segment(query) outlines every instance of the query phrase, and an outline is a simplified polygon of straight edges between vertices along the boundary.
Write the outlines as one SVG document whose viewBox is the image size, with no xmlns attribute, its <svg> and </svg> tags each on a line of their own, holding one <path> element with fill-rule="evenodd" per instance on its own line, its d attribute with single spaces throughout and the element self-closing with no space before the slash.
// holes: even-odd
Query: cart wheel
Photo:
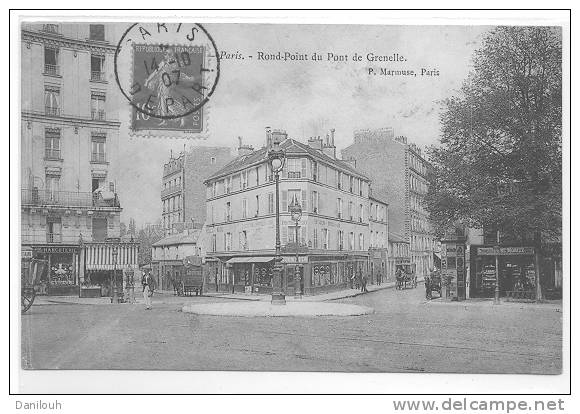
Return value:
<svg viewBox="0 0 580 414">
<path fill-rule="evenodd" d="M 25 313 L 28 309 L 29 310 L 33 303 L 36 295 L 34 289 L 22 289 L 21 294 L 21 313 Z"/>
</svg>

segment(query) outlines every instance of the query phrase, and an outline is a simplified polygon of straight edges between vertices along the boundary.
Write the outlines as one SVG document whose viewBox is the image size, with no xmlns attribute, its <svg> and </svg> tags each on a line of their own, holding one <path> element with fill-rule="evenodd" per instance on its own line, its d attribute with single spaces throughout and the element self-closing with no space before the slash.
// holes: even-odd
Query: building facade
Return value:
<svg viewBox="0 0 580 414">
<path fill-rule="evenodd" d="M 207 256 L 206 261 L 214 263 L 207 285 L 220 290 L 259 292 L 271 292 L 272 267 L 275 250 L 275 182 L 267 156 L 269 144 L 274 138 L 281 141 L 281 148 L 286 152 L 286 161 L 280 176 L 280 227 L 286 294 L 294 293 L 294 272 L 299 266 L 301 291 L 308 295 L 348 287 L 353 273 L 359 270 L 367 272 L 369 264 L 370 230 L 369 212 L 370 208 L 369 188 L 370 180 L 347 162 L 337 159 L 333 130 L 324 140 L 319 138 L 309 139 L 308 145 L 289 138 L 283 130 L 268 131 L 266 135 L 266 145 L 258 150 L 244 152 L 206 180 L 207 202 L 206 224 Z M 300 203 L 303 212 L 297 228 L 290 215 L 289 206 L 294 198 Z M 378 246 L 386 246 L 387 233 L 374 222 L 374 243 Z M 375 218 L 386 227 L 386 212 L 383 205 L 380 217 Z"/>
<path fill-rule="evenodd" d="M 109 25 L 64 23 L 59 24 L 23 24 L 21 32 L 22 81 L 21 86 L 21 242 L 28 259 L 23 262 L 23 272 L 40 272 L 42 283 L 41 291 L 51 294 L 82 294 L 82 287 L 100 288 L 100 294 L 109 295 L 113 278 L 120 284 L 137 265 L 137 248 L 135 243 L 121 243 L 119 238 L 121 206 L 116 184 L 119 162 L 119 121 L 117 117 L 119 106 L 113 72 L 113 60 L 116 43 Z"/>
<path fill-rule="evenodd" d="M 342 158 L 354 160 L 358 168 L 372 179 L 374 193 L 389 203 L 389 230 L 394 234 L 401 235 L 409 241 L 409 251 L 412 263 L 416 265 L 417 274 L 424 277 L 434 265 L 434 251 L 436 242 L 426 209 L 423 202 L 428 189 L 427 177 L 429 164 L 422 155 L 420 148 L 413 144 L 407 142 L 407 137 L 395 137 L 392 127 L 374 130 L 363 130 L 355 131 L 353 144 L 342 150 Z"/>
<path fill-rule="evenodd" d="M 220 169 L 233 158 L 229 148 L 221 147 L 205 147 L 197 146 L 181 153 L 176 158 L 171 154 L 170 159 L 164 166 L 161 195 L 162 207 L 162 224 L 167 235 L 181 232 L 186 228 L 201 228 L 206 219 L 205 194 L 205 187 L 204 182 L 205 178 Z"/>
<path fill-rule="evenodd" d="M 378 283 L 378 284 L 389 281 L 388 266 L 388 235 L 389 231 L 388 224 L 388 204 L 374 196 L 370 194 L 369 199 L 369 212 L 368 216 L 369 224 L 369 261 L 370 265 L 369 272 L 369 280 L 371 284 Z"/>
</svg>

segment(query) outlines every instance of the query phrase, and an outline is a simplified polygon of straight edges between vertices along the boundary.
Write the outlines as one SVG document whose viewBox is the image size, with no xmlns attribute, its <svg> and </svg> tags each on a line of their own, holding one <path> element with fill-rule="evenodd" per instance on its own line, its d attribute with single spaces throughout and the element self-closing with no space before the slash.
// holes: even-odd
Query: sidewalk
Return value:
<svg viewBox="0 0 580 414">
<path fill-rule="evenodd" d="M 553 310 L 557 312 L 562 312 L 563 305 L 562 300 L 545 300 L 541 302 L 526 302 L 510 301 L 502 299 L 499 304 L 495 304 L 493 298 L 472 298 L 461 301 L 456 301 L 444 300 L 440 298 L 436 298 L 431 300 L 422 302 L 427 305 L 444 306 L 451 306 L 468 308 L 487 307 L 494 307 L 498 308 L 507 307 L 512 308 L 516 307 L 522 309 L 532 309 Z"/>
<path fill-rule="evenodd" d="M 308 296 L 302 296 L 302 298 L 298 299 L 291 295 L 286 297 L 287 302 L 299 301 L 302 302 L 322 302 L 354 297 L 364 294 L 360 289 L 346 289 L 344 290 L 336 291 L 323 294 Z M 237 300 L 262 301 L 271 301 L 271 294 L 260 294 L 256 293 L 252 294 L 244 293 L 237 293 L 233 294 L 229 293 L 218 293 L 209 292 L 204 294 L 206 296 Z M 393 288 L 395 287 L 395 282 L 386 282 L 380 285 L 367 285 L 368 293 Z M 419 284 L 423 280 L 418 280 Z"/>
</svg>

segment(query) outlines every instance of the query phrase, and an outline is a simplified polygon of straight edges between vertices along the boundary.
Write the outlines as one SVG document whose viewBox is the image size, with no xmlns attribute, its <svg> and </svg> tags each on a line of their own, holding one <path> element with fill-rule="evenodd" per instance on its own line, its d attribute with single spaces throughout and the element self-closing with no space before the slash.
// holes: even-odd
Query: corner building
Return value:
<svg viewBox="0 0 580 414">
<path fill-rule="evenodd" d="M 369 266 L 370 229 L 369 214 L 369 178 L 354 168 L 350 163 L 337 159 L 333 130 L 324 140 L 319 138 L 309 139 L 308 145 L 289 138 L 283 130 L 267 132 L 267 145 L 256 151 L 247 148 L 235 159 L 207 179 L 206 262 L 210 267 L 206 288 L 210 290 L 240 291 L 270 293 L 272 289 L 272 268 L 275 251 L 275 180 L 267 157 L 268 145 L 276 133 L 286 154 L 286 161 L 280 176 L 280 228 L 285 294 L 293 294 L 295 265 L 299 266 L 301 278 L 301 289 L 304 294 L 311 295 L 344 288 L 350 285 L 352 276 L 358 269 L 368 274 Z M 375 225 L 379 230 L 374 233 L 373 242 L 376 246 L 386 246 L 388 237 L 386 204 L 374 212 Z M 298 240 L 295 240 L 296 227 L 290 216 L 289 205 L 295 196 L 304 211 L 298 225 Z"/>
<path fill-rule="evenodd" d="M 137 267 L 137 243 L 120 242 L 120 214 L 122 210 L 117 187 L 119 161 L 119 99 L 113 73 L 115 42 L 112 25 L 70 23 L 48 24 L 21 24 L 21 241 L 23 253 L 22 272 L 35 272 L 40 278 L 39 293 L 77 295 L 87 292 L 97 296 L 110 294 L 113 279 L 117 280 L 119 286 Z"/>
</svg>

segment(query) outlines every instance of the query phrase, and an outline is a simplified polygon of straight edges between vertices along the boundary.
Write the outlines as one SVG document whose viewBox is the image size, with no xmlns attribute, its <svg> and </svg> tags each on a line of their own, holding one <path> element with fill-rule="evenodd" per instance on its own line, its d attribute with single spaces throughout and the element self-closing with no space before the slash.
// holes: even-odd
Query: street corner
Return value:
<svg viewBox="0 0 580 414">
<path fill-rule="evenodd" d="M 374 309 L 370 307 L 350 304 L 331 303 L 323 302 L 310 302 L 306 303 L 292 302 L 288 302 L 284 305 L 274 305 L 268 302 L 260 301 L 254 301 L 250 302 L 231 302 L 207 304 L 186 305 L 181 309 L 185 313 L 189 313 L 201 315 L 216 316 L 243 317 L 307 317 L 330 316 L 344 317 L 369 315 L 374 313 Z"/>
</svg>

